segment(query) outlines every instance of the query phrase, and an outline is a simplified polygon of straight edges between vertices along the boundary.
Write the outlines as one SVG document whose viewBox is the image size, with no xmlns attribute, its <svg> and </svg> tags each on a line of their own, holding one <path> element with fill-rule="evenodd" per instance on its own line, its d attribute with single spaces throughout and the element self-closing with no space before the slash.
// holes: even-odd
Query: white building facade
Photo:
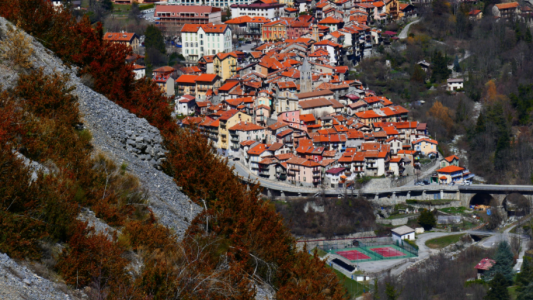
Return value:
<svg viewBox="0 0 533 300">
<path fill-rule="evenodd" d="M 205 55 L 212 55 L 223 52 L 231 52 L 233 47 L 232 42 L 232 36 L 230 27 L 224 24 L 219 24 L 215 25 L 209 24 L 202 25 L 196 24 L 185 24 L 181 30 L 182 46 L 182 53 L 187 60 L 196 60 Z"/>
</svg>

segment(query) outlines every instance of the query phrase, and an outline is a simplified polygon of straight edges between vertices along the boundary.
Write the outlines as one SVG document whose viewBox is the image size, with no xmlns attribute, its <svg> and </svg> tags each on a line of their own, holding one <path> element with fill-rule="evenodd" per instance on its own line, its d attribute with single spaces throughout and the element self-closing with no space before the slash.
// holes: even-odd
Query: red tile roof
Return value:
<svg viewBox="0 0 533 300">
<path fill-rule="evenodd" d="M 195 80 L 200 76 L 197 75 L 181 75 L 177 80 L 176 78 L 176 83 L 184 83 L 195 84 Z"/>
<path fill-rule="evenodd" d="M 103 40 L 109 41 L 128 42 L 132 40 L 137 35 L 134 33 L 117 33 L 109 32 L 105 34 L 104 35 Z"/>
<path fill-rule="evenodd" d="M 464 168 L 456 166 L 449 166 L 442 168 L 436 171 L 439 173 L 452 173 L 462 171 L 464 170 Z"/>
<path fill-rule="evenodd" d="M 212 82 L 216 79 L 218 75 L 214 74 L 202 74 L 196 78 L 195 81 L 198 82 Z"/>
<path fill-rule="evenodd" d="M 263 127 L 256 124 L 254 124 L 251 122 L 240 122 L 230 128 L 229 129 L 229 130 L 244 131 L 250 131 L 261 130 L 265 129 Z"/>
</svg>

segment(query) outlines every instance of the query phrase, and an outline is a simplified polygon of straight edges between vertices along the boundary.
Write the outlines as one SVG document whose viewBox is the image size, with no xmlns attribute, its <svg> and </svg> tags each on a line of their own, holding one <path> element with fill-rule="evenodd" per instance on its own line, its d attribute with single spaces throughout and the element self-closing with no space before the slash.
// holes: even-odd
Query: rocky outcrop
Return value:
<svg viewBox="0 0 533 300">
<path fill-rule="evenodd" d="M 93 138 L 92 143 L 96 150 L 102 152 L 112 159 L 119 165 L 127 164 L 127 170 L 138 177 L 143 185 L 147 189 L 149 197 L 148 204 L 158 218 L 160 223 L 171 228 L 181 237 L 189 225 L 191 220 L 201 211 L 200 207 L 192 202 L 186 195 L 182 193 L 172 177 L 167 175 L 158 169 L 159 165 L 165 158 L 165 151 L 162 145 L 163 140 L 158 129 L 152 126 L 144 119 L 137 117 L 83 84 L 80 79 L 75 75 L 75 71 L 65 66 L 59 58 L 55 57 L 51 51 L 45 48 L 30 36 L 34 50 L 32 61 L 34 68 L 42 68 L 45 74 L 59 73 L 70 74 L 70 84 L 75 88 L 73 92 L 79 99 L 79 107 L 83 120 L 83 126 L 91 132 Z M 5 89 L 15 85 L 18 77 L 18 73 L 0 63 L 0 86 Z M 0 18 L 0 29 L 5 32 L 7 20 Z"/>
<path fill-rule="evenodd" d="M 39 299 L 48 300 L 57 300 L 76 299 L 67 293 L 69 291 L 64 285 L 58 284 L 41 277 L 35 274 L 30 270 L 24 266 L 19 265 L 6 254 L 0 253 L 0 299 L 28 299 L 35 300 Z"/>
</svg>

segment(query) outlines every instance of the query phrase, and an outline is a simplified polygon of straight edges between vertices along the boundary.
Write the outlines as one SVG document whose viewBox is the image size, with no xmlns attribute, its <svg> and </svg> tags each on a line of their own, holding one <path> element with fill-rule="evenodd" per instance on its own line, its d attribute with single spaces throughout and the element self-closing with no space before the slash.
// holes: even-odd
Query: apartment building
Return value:
<svg viewBox="0 0 533 300">
<path fill-rule="evenodd" d="M 182 48 L 182 53 L 187 60 L 192 60 L 196 61 L 205 55 L 212 55 L 223 52 L 230 52 L 232 49 L 232 35 L 231 30 L 227 24 L 220 24 L 216 25 L 212 24 L 184 24 L 181 30 Z"/>
<path fill-rule="evenodd" d="M 154 12 L 154 17 L 158 26 L 165 27 L 172 29 L 177 29 L 186 24 L 220 24 L 222 19 L 221 14 L 222 10 L 219 8 L 202 5 L 195 6 L 177 5 L 157 5 Z"/>
</svg>

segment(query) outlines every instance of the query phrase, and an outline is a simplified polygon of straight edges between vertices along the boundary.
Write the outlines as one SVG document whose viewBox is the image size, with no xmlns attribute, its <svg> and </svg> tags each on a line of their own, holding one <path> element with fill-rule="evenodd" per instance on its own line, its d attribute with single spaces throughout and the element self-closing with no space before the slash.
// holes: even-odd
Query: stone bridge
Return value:
<svg viewBox="0 0 533 300">
<path fill-rule="evenodd" d="M 467 186 L 458 185 L 454 186 L 442 185 L 408 186 L 377 190 L 363 189 L 359 191 L 355 190 L 348 190 L 328 189 L 324 191 L 317 189 L 293 186 L 271 185 L 266 186 L 262 183 L 263 189 L 263 195 L 271 199 L 288 199 L 304 197 L 314 197 L 320 195 L 323 191 L 327 197 L 336 197 L 345 193 L 356 195 L 360 193 L 368 199 L 377 202 L 393 204 L 405 203 L 405 200 L 411 199 L 416 200 L 436 200 L 441 199 L 458 200 L 461 206 L 479 205 L 477 204 L 504 206 L 506 205 L 507 197 L 511 194 L 518 194 L 523 196 L 533 204 L 533 186 L 519 185 L 495 185 L 475 184 Z"/>
</svg>

